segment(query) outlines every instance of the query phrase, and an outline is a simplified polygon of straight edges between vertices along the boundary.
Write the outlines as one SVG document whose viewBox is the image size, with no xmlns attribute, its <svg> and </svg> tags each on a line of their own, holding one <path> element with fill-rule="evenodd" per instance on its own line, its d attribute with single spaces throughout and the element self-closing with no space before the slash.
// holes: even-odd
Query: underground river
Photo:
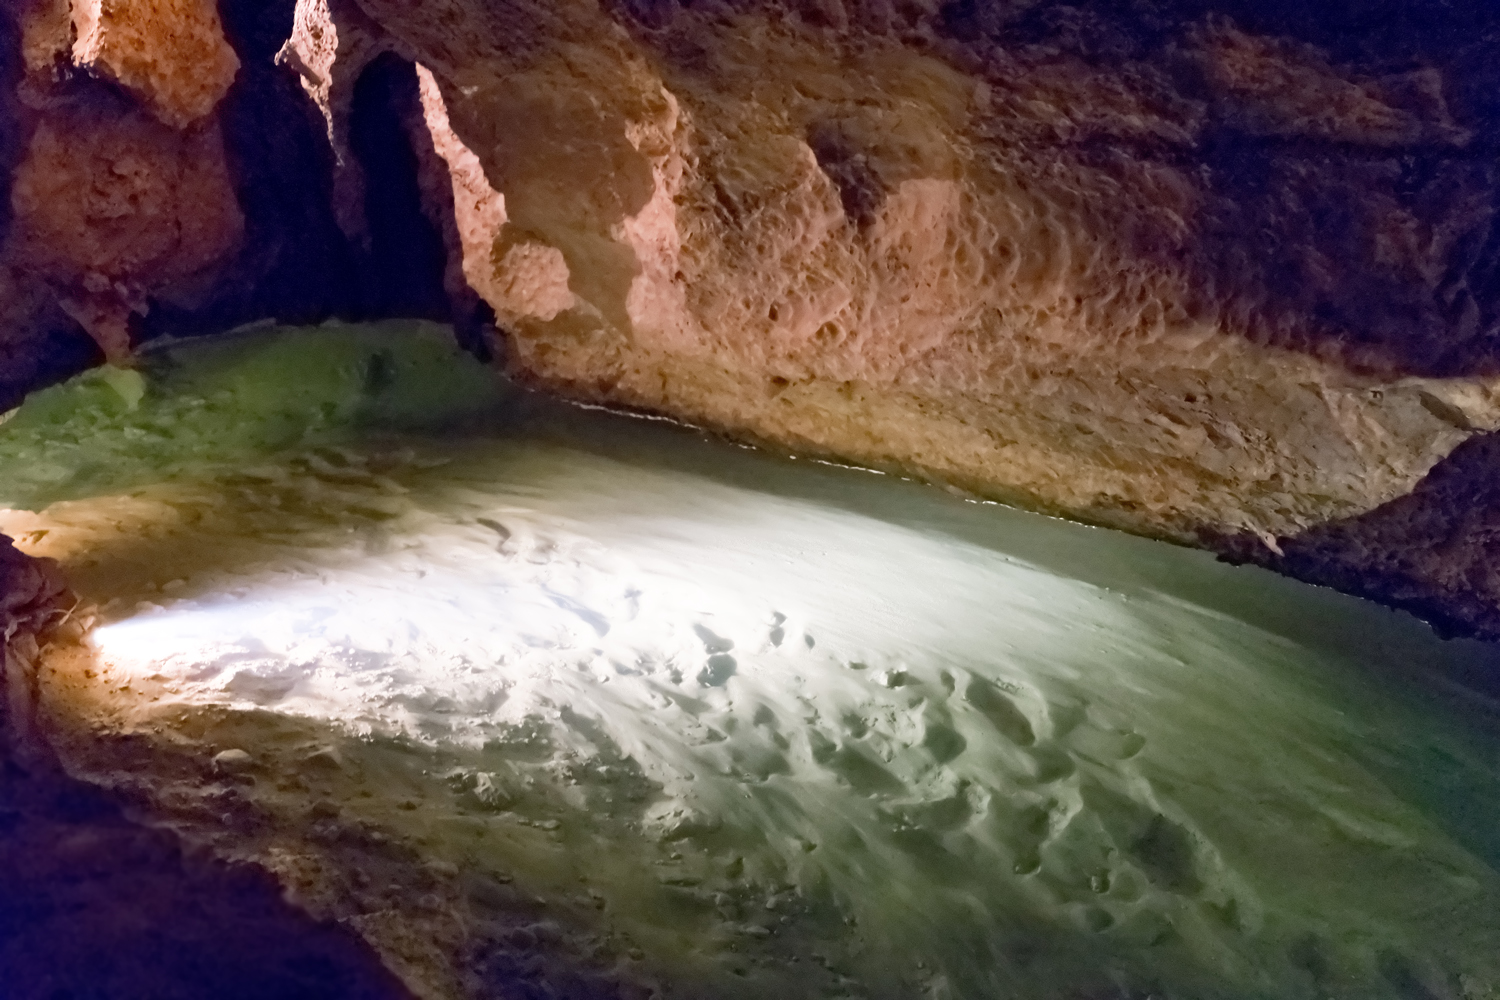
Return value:
<svg viewBox="0 0 1500 1000">
<path fill-rule="evenodd" d="M 41 716 L 69 770 L 118 792 L 140 817 L 275 873 L 298 903 L 361 932 L 419 995 L 962 998 L 1498 998 L 1500 988 L 1500 709 L 1460 681 L 1500 669 L 1495 648 L 1438 639 L 1415 619 L 1193 551 L 970 500 L 897 478 L 747 450 L 668 423 L 570 407 L 517 389 L 454 350 L 439 327 L 386 326 L 262 329 L 148 350 L 138 371 L 102 369 L 35 395 L 0 428 L 0 529 L 34 554 L 58 558 L 96 625 L 84 649 L 57 651 L 41 679 Z"/>
</svg>

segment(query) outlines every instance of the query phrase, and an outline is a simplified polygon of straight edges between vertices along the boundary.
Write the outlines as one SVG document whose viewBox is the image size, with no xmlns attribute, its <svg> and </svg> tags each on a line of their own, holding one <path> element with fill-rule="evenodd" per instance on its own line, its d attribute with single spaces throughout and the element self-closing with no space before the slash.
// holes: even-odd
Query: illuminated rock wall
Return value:
<svg viewBox="0 0 1500 1000">
<path fill-rule="evenodd" d="M 226 93 L 217 20 L 184 1 L 121 20 L 114 47 L 92 44 L 90 13 L 39 1 L 13 34 L 29 94 L 46 65 L 115 82 L 138 106 L 78 135 L 72 164 L 108 193 L 125 183 L 93 134 L 163 132 L 161 163 L 201 162 L 191 194 L 178 185 L 129 243 L 151 249 L 157 225 L 184 234 L 169 252 L 141 252 L 127 263 L 57 234 L 95 227 L 86 202 L 59 209 L 31 177 L 63 178 L 44 157 L 53 111 L 21 105 L 28 154 L 14 166 L 8 258 L 41 309 L 65 309 L 117 353 L 131 310 L 151 309 L 137 331 L 267 316 L 418 314 L 456 321 L 477 350 L 495 339 L 480 329 L 492 312 L 512 371 L 576 397 L 670 413 L 745 438 L 927 476 L 973 492 L 1219 550 L 1434 611 L 1464 605 L 1452 622 L 1500 635 L 1500 587 L 1444 558 L 1405 558 L 1439 531 L 1468 560 L 1484 531 L 1420 483 L 1455 449 L 1500 427 L 1500 237 L 1496 236 L 1497 15 L 1422 2 L 1389 9 L 1371 0 L 1333 12 L 1226 0 L 1139 4 L 901 0 L 698 2 L 304 0 L 296 6 L 224 3 L 224 30 L 239 49 L 239 76 Z M 396 201 L 393 169 L 373 153 L 405 138 L 428 234 L 379 215 Z M 180 22 L 216 69 L 188 88 L 167 54 L 142 27 Z M 342 291 L 288 301 L 276 292 L 293 269 Z M 371 108 L 385 100 L 394 122 L 372 147 Z M 1382 511 L 1412 496 L 1422 522 Z M 440 247 L 399 266 L 393 247 Z M 428 292 L 395 302 L 403 274 Z M 266 192 L 297 191 L 295 207 Z"/>
<path fill-rule="evenodd" d="M 232 186 L 217 122 L 210 117 L 239 65 L 223 36 L 214 5 L 196 0 L 178 2 L 80 3 L 69 6 L 46 0 L 33 0 L 19 15 L 25 76 L 19 85 L 25 141 L 10 183 L 11 230 L 3 253 L 17 281 L 44 286 L 112 359 L 130 354 L 129 316 L 147 310 L 149 296 L 195 299 L 214 283 L 242 237 L 243 221 Z M 81 90 L 72 78 L 77 74 L 106 85 Z"/>
</svg>

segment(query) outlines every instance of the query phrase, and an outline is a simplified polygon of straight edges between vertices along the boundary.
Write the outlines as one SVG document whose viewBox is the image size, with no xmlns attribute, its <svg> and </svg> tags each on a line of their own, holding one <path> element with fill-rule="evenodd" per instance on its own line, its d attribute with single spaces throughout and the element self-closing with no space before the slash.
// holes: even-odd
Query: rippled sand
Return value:
<svg viewBox="0 0 1500 1000">
<path fill-rule="evenodd" d="M 0 529 L 63 561 L 79 592 L 101 608 L 91 650 L 56 658 L 47 686 L 58 743 L 76 771 L 129 793 L 139 809 L 226 854 L 266 863 L 308 907 L 356 926 L 420 992 L 522 995 L 985 997 L 1500 997 L 1500 712 L 1450 679 L 1497 669 L 1500 655 L 1477 644 L 1440 642 L 1415 620 L 1190 551 L 950 496 L 928 486 L 735 448 L 682 428 L 546 403 L 456 363 L 435 332 L 388 328 L 256 333 L 222 345 L 183 345 L 154 356 L 142 373 L 99 374 L 33 403 L 0 431 L 0 467 L 16 470 L 0 501 L 40 511 L 0 514 Z"/>
</svg>

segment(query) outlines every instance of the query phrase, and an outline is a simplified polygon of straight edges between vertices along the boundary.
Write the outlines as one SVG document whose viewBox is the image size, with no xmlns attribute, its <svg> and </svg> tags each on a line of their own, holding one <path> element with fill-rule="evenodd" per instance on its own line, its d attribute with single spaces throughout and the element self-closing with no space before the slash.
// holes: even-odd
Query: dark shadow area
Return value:
<svg viewBox="0 0 1500 1000">
<path fill-rule="evenodd" d="M 45 386 L 59 383 L 105 362 L 102 350 L 77 324 L 67 320 L 58 310 L 58 323 L 44 333 L 39 344 L 34 340 L 27 344 L 24 351 L 9 352 L 0 344 L 0 414 L 21 405 L 28 393 Z"/>
<path fill-rule="evenodd" d="M 418 162 L 403 121 L 415 115 L 420 119 L 418 82 L 414 65 L 392 53 L 382 54 L 365 69 L 355 86 L 351 116 L 351 147 L 363 170 L 365 181 L 365 214 L 370 236 L 370 265 L 361 272 L 369 301 L 379 303 L 380 316 L 412 317 L 446 321 L 451 313 L 443 286 L 446 252 L 440 231 L 423 213 L 418 178 Z"/>
<path fill-rule="evenodd" d="M 406 1000 L 410 995 L 359 937 L 337 926 L 319 923 L 284 901 L 274 880 L 260 869 L 184 855 L 175 836 L 130 822 L 105 794 L 57 773 L 33 774 L 9 760 L 0 760 L 0 984 L 6 1000 L 285 1000 Z"/>
<path fill-rule="evenodd" d="M 20 119 L 20 108 L 16 89 L 23 75 L 20 32 L 8 7 L 0 8 L 0 241 L 4 240 L 9 228 L 13 213 L 11 190 L 15 168 L 20 161 L 24 150 L 24 132 Z"/>
<path fill-rule="evenodd" d="M 281 0 L 265 3 L 225 0 L 219 7 L 225 31 L 242 63 L 235 82 L 218 110 L 226 154 L 246 224 L 244 249 L 211 302 L 193 308 L 158 302 L 139 325 L 142 338 L 206 334 L 265 318 L 293 324 L 315 323 L 333 316 L 355 316 L 364 314 L 356 292 L 360 260 L 338 225 L 332 211 L 334 158 L 321 116 L 301 89 L 296 75 L 274 64 L 275 55 L 293 29 L 294 3 Z"/>
</svg>

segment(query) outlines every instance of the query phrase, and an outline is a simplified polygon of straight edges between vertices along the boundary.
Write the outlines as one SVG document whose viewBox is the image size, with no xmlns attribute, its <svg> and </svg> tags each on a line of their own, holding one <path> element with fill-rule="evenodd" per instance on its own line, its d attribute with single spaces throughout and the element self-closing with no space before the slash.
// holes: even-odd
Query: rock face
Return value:
<svg viewBox="0 0 1500 1000">
<path fill-rule="evenodd" d="M 234 76 L 238 64 L 222 34 L 214 7 L 200 0 L 66 5 L 36 0 L 20 16 L 25 77 L 20 86 L 21 132 L 30 134 L 10 182 L 11 229 L 3 254 L 18 282 L 49 288 L 57 304 L 92 336 L 109 359 L 121 360 L 130 354 L 129 316 L 146 311 L 149 295 L 193 301 L 221 277 L 215 266 L 226 263 L 242 237 L 243 220 L 231 185 L 221 135 L 210 114 Z M 68 77 L 79 72 L 138 96 L 144 107 L 102 86 L 73 88 Z"/>
<path fill-rule="evenodd" d="M 139 111 L 112 114 L 66 108 L 40 121 L 12 184 L 12 204 L 17 216 L 12 250 L 27 271 L 63 292 L 59 303 L 93 335 L 108 356 L 119 361 L 131 352 L 127 321 L 131 311 L 144 312 L 146 292 L 190 294 L 195 281 L 213 281 L 213 266 L 223 261 L 242 237 L 243 223 L 231 187 L 217 127 L 181 132 L 143 117 Z"/>
<path fill-rule="evenodd" d="M 1299 578 L 1326 585 L 1412 611 L 1450 635 L 1500 635 L 1500 571 L 1500 485 L 1494 471 L 1500 467 L 1500 436 L 1481 434 L 1458 448 L 1411 492 L 1360 517 L 1319 525 L 1279 543 L 1280 553 L 1271 553 L 1253 545 L 1227 551 Z"/>
<path fill-rule="evenodd" d="M 153 114 L 169 125 L 184 127 L 209 115 L 227 92 L 239 67 L 239 60 L 224 37 L 216 5 L 205 0 L 81 0 L 70 7 L 73 35 L 71 56 L 74 64 L 101 78 L 113 81 L 140 97 Z"/>
<path fill-rule="evenodd" d="M 480 351 L 493 316 L 513 372 L 582 399 L 665 412 L 750 439 L 934 478 L 980 494 L 1219 550 L 1373 594 L 1369 573 L 1402 574 L 1382 595 L 1488 635 L 1500 635 L 1500 592 L 1482 577 L 1485 530 L 1443 482 L 1484 480 L 1488 434 L 1500 428 L 1500 168 L 1492 136 L 1500 119 L 1500 16 L 1479 5 L 1361 1 L 1332 9 L 1226 0 L 1065 4 L 1044 0 L 439 0 L 305 0 L 275 4 L 34 2 L 10 28 L 4 127 L 25 140 L 9 172 L 4 309 L 42 332 L 79 322 L 112 354 L 124 353 L 131 335 L 280 316 L 405 314 L 451 319 Z"/>
<path fill-rule="evenodd" d="M 62 614 L 66 590 L 53 563 L 48 561 L 31 559 L 15 549 L 11 539 L 0 534 L 0 764 L 13 756 L 25 756 L 31 749 L 31 718 L 34 699 L 32 670 L 39 651 L 38 637 L 52 631 Z"/>
</svg>

